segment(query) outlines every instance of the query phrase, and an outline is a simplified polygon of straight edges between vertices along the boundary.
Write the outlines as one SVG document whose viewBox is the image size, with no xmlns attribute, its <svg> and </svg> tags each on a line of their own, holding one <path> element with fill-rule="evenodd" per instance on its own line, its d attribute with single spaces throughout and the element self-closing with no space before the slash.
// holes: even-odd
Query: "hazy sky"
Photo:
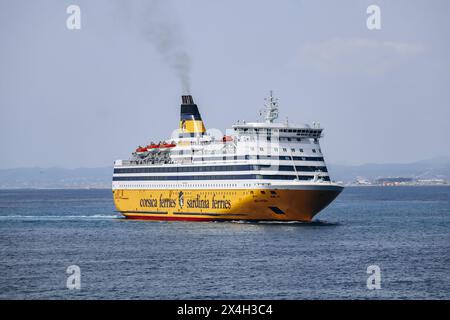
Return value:
<svg viewBox="0 0 450 320">
<path fill-rule="evenodd" d="M 0 0 L 0 167 L 89 167 L 111 165 L 115 159 L 126 158 L 137 145 L 167 137 L 178 124 L 182 86 L 178 78 L 182 74 L 190 77 L 191 91 L 208 128 L 228 129 L 237 119 L 255 120 L 270 89 L 280 100 L 280 122 L 287 118 L 294 123 L 320 122 L 325 129 L 322 148 L 329 163 L 408 162 L 450 154 L 450 1 L 398 1 L 329 0 L 235 1 L 225 0 L 155 1 L 59 0 Z M 381 30 L 371 31 L 366 28 L 366 9 L 372 3 L 381 7 Z M 66 7 L 75 3 L 81 7 L 81 30 L 68 30 Z"/>
</svg>

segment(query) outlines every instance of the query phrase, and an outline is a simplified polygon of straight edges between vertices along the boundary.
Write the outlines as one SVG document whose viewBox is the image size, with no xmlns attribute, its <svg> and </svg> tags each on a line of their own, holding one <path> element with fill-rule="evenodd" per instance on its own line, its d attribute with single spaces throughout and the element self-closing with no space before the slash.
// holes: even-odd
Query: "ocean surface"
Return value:
<svg viewBox="0 0 450 320">
<path fill-rule="evenodd" d="M 122 219 L 115 211 L 110 190 L 0 190 L 0 299 L 39 299 L 450 299 L 450 187 L 349 187 L 311 223 L 167 222 L 133 221 Z M 72 291 L 67 288 L 67 267 L 76 264 L 80 268 L 81 289 Z M 369 265 L 376 265 L 380 267 L 381 290 L 369 290 L 366 285 Z"/>
</svg>

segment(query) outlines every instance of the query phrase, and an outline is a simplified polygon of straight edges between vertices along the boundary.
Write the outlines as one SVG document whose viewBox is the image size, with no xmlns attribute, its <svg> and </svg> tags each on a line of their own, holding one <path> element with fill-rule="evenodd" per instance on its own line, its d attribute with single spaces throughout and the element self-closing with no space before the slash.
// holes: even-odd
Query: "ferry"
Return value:
<svg viewBox="0 0 450 320">
<path fill-rule="evenodd" d="M 341 193 L 343 187 L 330 179 L 319 141 L 323 135 L 323 130 L 317 122 L 310 125 L 294 125 L 287 122 L 275 122 L 279 114 L 278 101 L 271 92 L 260 114 L 263 118 L 258 122 L 238 121 L 223 135 L 214 130 L 207 131 L 198 108 L 191 95 L 182 95 L 179 127 L 167 141 L 153 142 L 139 146 L 128 160 L 115 160 L 112 181 L 113 200 L 117 209 L 124 217 L 131 219 L 199 221 L 298 221 L 309 222 Z"/>
</svg>

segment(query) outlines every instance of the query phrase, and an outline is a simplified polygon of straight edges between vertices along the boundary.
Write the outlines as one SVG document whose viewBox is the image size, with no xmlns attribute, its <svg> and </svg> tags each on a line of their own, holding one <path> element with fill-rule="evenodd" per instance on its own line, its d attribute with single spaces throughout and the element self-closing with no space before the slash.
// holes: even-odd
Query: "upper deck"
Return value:
<svg viewBox="0 0 450 320">
<path fill-rule="evenodd" d="M 117 160 L 114 166 L 134 166 L 138 165 L 153 166 L 190 165 L 242 163 L 273 164 L 324 166 L 324 160 L 319 143 L 323 130 L 318 123 L 300 125 L 290 124 L 287 120 L 283 123 L 274 121 L 278 116 L 278 101 L 271 95 L 266 100 L 265 108 L 261 113 L 264 117 L 264 122 L 251 122 L 239 121 L 232 126 L 231 130 L 227 130 L 227 135 L 217 134 L 217 130 L 206 131 L 198 109 L 191 98 L 187 99 L 183 97 L 180 128 L 174 134 L 171 139 L 158 145 L 152 144 L 146 147 L 139 147 L 129 160 Z M 190 124 L 185 123 L 191 118 L 195 120 Z"/>
</svg>

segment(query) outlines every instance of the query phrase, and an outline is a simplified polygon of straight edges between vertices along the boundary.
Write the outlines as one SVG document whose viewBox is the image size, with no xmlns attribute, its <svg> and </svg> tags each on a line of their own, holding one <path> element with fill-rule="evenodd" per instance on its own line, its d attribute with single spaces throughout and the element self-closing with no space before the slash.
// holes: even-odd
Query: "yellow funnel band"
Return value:
<svg viewBox="0 0 450 320">
<path fill-rule="evenodd" d="M 185 133 L 204 133 L 206 130 L 202 120 L 182 120 L 184 121 L 180 121 L 180 130 Z"/>
</svg>

